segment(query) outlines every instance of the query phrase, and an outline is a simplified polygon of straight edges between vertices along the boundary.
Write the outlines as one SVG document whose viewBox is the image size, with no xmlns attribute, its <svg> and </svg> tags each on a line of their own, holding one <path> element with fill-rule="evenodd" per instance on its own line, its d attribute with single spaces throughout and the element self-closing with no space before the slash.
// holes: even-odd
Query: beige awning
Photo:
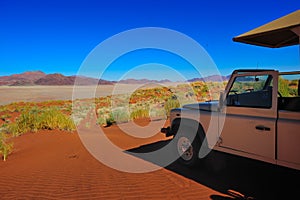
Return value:
<svg viewBox="0 0 300 200">
<path fill-rule="evenodd" d="M 233 38 L 233 41 L 262 46 L 274 48 L 277 48 L 286 46 L 290 46 L 299 44 L 300 30 L 300 10 L 291 13 L 287 15 L 277 19 L 250 31 Z"/>
</svg>

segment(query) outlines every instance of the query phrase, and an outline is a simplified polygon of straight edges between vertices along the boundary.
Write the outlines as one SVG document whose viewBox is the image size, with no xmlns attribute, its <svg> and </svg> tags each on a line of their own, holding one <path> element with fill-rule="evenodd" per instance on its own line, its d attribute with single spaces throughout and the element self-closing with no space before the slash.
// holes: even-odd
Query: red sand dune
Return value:
<svg viewBox="0 0 300 200">
<path fill-rule="evenodd" d="M 153 172 L 137 174 L 121 172 L 108 167 L 97 160 L 84 148 L 77 133 L 71 133 L 60 131 L 41 131 L 37 133 L 29 133 L 13 139 L 14 143 L 14 151 L 8 158 L 6 162 L 0 160 L 0 199 L 210 199 L 211 195 L 224 195 L 218 192 L 166 169 L 161 169 Z M 126 136 L 116 125 L 105 129 L 107 135 L 113 135 L 117 142 L 124 148 L 138 147 L 142 143 L 151 143 L 164 139 L 160 133 L 146 140 L 133 139 L 132 137 Z"/>
</svg>

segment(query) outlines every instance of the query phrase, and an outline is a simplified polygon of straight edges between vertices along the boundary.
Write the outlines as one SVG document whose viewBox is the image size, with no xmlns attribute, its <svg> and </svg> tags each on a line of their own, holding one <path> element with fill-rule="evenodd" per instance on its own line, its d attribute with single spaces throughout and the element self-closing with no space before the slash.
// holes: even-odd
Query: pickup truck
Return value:
<svg viewBox="0 0 300 200">
<path fill-rule="evenodd" d="M 201 164 L 207 155 L 213 150 L 219 151 L 266 162 L 295 169 L 300 171 L 300 71 L 290 72 L 281 72 L 274 70 L 235 70 L 232 74 L 225 88 L 225 92 L 221 92 L 219 100 L 185 105 L 180 108 L 172 109 L 170 113 L 170 126 L 160 130 L 168 136 L 173 136 L 176 148 L 173 148 L 177 154 L 180 161 L 185 165 L 192 166 Z"/>
</svg>

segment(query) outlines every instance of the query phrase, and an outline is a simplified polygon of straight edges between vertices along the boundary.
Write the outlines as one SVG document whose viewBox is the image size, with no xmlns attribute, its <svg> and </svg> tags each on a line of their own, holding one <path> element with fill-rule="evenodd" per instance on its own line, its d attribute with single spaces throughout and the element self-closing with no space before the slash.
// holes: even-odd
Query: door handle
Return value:
<svg viewBox="0 0 300 200">
<path fill-rule="evenodd" d="M 261 125 L 257 125 L 255 128 L 258 130 L 266 131 L 270 131 L 271 129 L 268 127 Z"/>
</svg>

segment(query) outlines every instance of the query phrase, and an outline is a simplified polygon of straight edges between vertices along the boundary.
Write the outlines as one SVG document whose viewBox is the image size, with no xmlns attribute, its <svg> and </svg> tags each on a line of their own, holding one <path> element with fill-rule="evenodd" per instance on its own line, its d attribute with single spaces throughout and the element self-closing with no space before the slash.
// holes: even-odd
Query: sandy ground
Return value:
<svg viewBox="0 0 300 200">
<path fill-rule="evenodd" d="M 131 173 L 119 171 L 107 166 L 93 157 L 85 147 L 78 132 L 70 133 L 56 130 L 50 131 L 40 131 L 36 133 L 28 133 L 13 139 L 15 149 L 6 162 L 0 160 L 0 199 L 83 199 L 193 199 L 229 200 L 256 199 L 299 199 L 299 188 L 300 172 L 260 162 L 220 153 L 215 151 L 205 167 L 195 168 L 188 168 L 182 165 L 177 161 L 167 166 L 162 167 L 153 159 L 144 157 L 143 153 L 155 151 L 161 148 L 168 143 L 170 139 L 159 133 L 147 138 L 134 137 L 136 133 L 146 134 L 143 130 L 139 131 L 129 123 L 127 124 L 115 125 L 103 129 L 107 138 L 121 149 L 134 153 L 138 156 L 127 153 L 127 155 L 143 163 L 157 166 L 158 170 L 146 173 Z M 52 87 L 53 86 L 44 87 L 0 87 L 1 104 L 18 101 L 41 101 L 57 99 L 72 98 L 72 87 L 68 86 Z M 106 86 L 106 90 L 101 87 L 99 95 L 105 96 L 107 91 L 112 92 L 112 86 Z M 145 119 L 136 122 L 140 127 L 147 127 L 150 121 Z M 82 127 L 93 136 L 94 130 L 86 124 Z M 105 156 L 117 160 L 113 152 L 105 151 Z M 119 166 L 128 166 L 133 164 L 119 160 Z M 87 88 L 81 87 L 83 98 Z M 157 125 L 158 130 L 163 126 L 167 126 L 168 124 Z M 121 87 L 114 91 L 124 92 Z M 133 90 L 140 86 L 133 85 L 131 89 Z"/>
<path fill-rule="evenodd" d="M 74 86 L 0 86 L 0 105 L 8 104 L 14 102 L 39 102 L 51 100 L 72 100 L 73 96 Z M 81 99 L 95 97 L 100 97 L 107 96 L 113 94 L 120 94 L 129 93 L 139 88 L 150 88 L 162 86 L 175 86 L 180 83 L 166 83 L 162 84 L 144 84 L 146 85 L 138 84 L 122 84 L 110 85 L 88 86 L 76 86 L 75 90 L 77 99 Z"/>
<path fill-rule="evenodd" d="M 13 139 L 14 143 L 14 152 L 9 156 L 7 161 L 0 161 L 0 199 L 123 199 L 196 199 L 227 200 L 234 199 L 238 200 L 247 199 L 298 199 L 298 182 L 300 177 L 298 171 L 273 166 L 268 164 L 215 152 L 215 160 L 211 160 L 211 164 L 225 167 L 217 170 L 208 167 L 202 168 L 188 168 L 176 162 L 152 172 L 144 173 L 129 173 L 116 170 L 105 165 L 93 157 L 83 145 L 77 132 L 70 133 L 61 131 L 41 131 L 37 133 L 29 133 Z M 141 153 L 155 151 L 168 143 L 169 139 L 160 133 L 145 139 L 134 137 L 124 133 L 119 126 L 114 125 L 104 129 L 104 133 L 110 140 L 121 148 L 137 153 Z M 141 120 L 136 123 L 143 128 L 150 122 Z M 142 157 L 134 157 L 146 163 L 156 163 L 151 160 L 144 159 Z M 121 165 L 131 164 L 120 160 Z"/>
<path fill-rule="evenodd" d="M 224 195 L 219 192 L 169 170 L 162 168 L 153 172 L 143 173 L 130 173 L 118 171 L 103 164 L 94 158 L 83 146 L 77 133 L 71 133 L 60 131 L 41 131 L 37 133 L 28 133 L 14 139 L 14 151 L 5 162 L 0 162 L 0 199 L 210 199 L 211 195 Z M 150 138 L 144 139 L 137 139 L 122 133 L 122 131 L 116 126 L 105 128 L 105 132 L 112 141 L 117 142 L 124 148 L 140 147 L 147 144 L 165 140 L 165 138 L 162 134 L 158 134 Z"/>
</svg>

